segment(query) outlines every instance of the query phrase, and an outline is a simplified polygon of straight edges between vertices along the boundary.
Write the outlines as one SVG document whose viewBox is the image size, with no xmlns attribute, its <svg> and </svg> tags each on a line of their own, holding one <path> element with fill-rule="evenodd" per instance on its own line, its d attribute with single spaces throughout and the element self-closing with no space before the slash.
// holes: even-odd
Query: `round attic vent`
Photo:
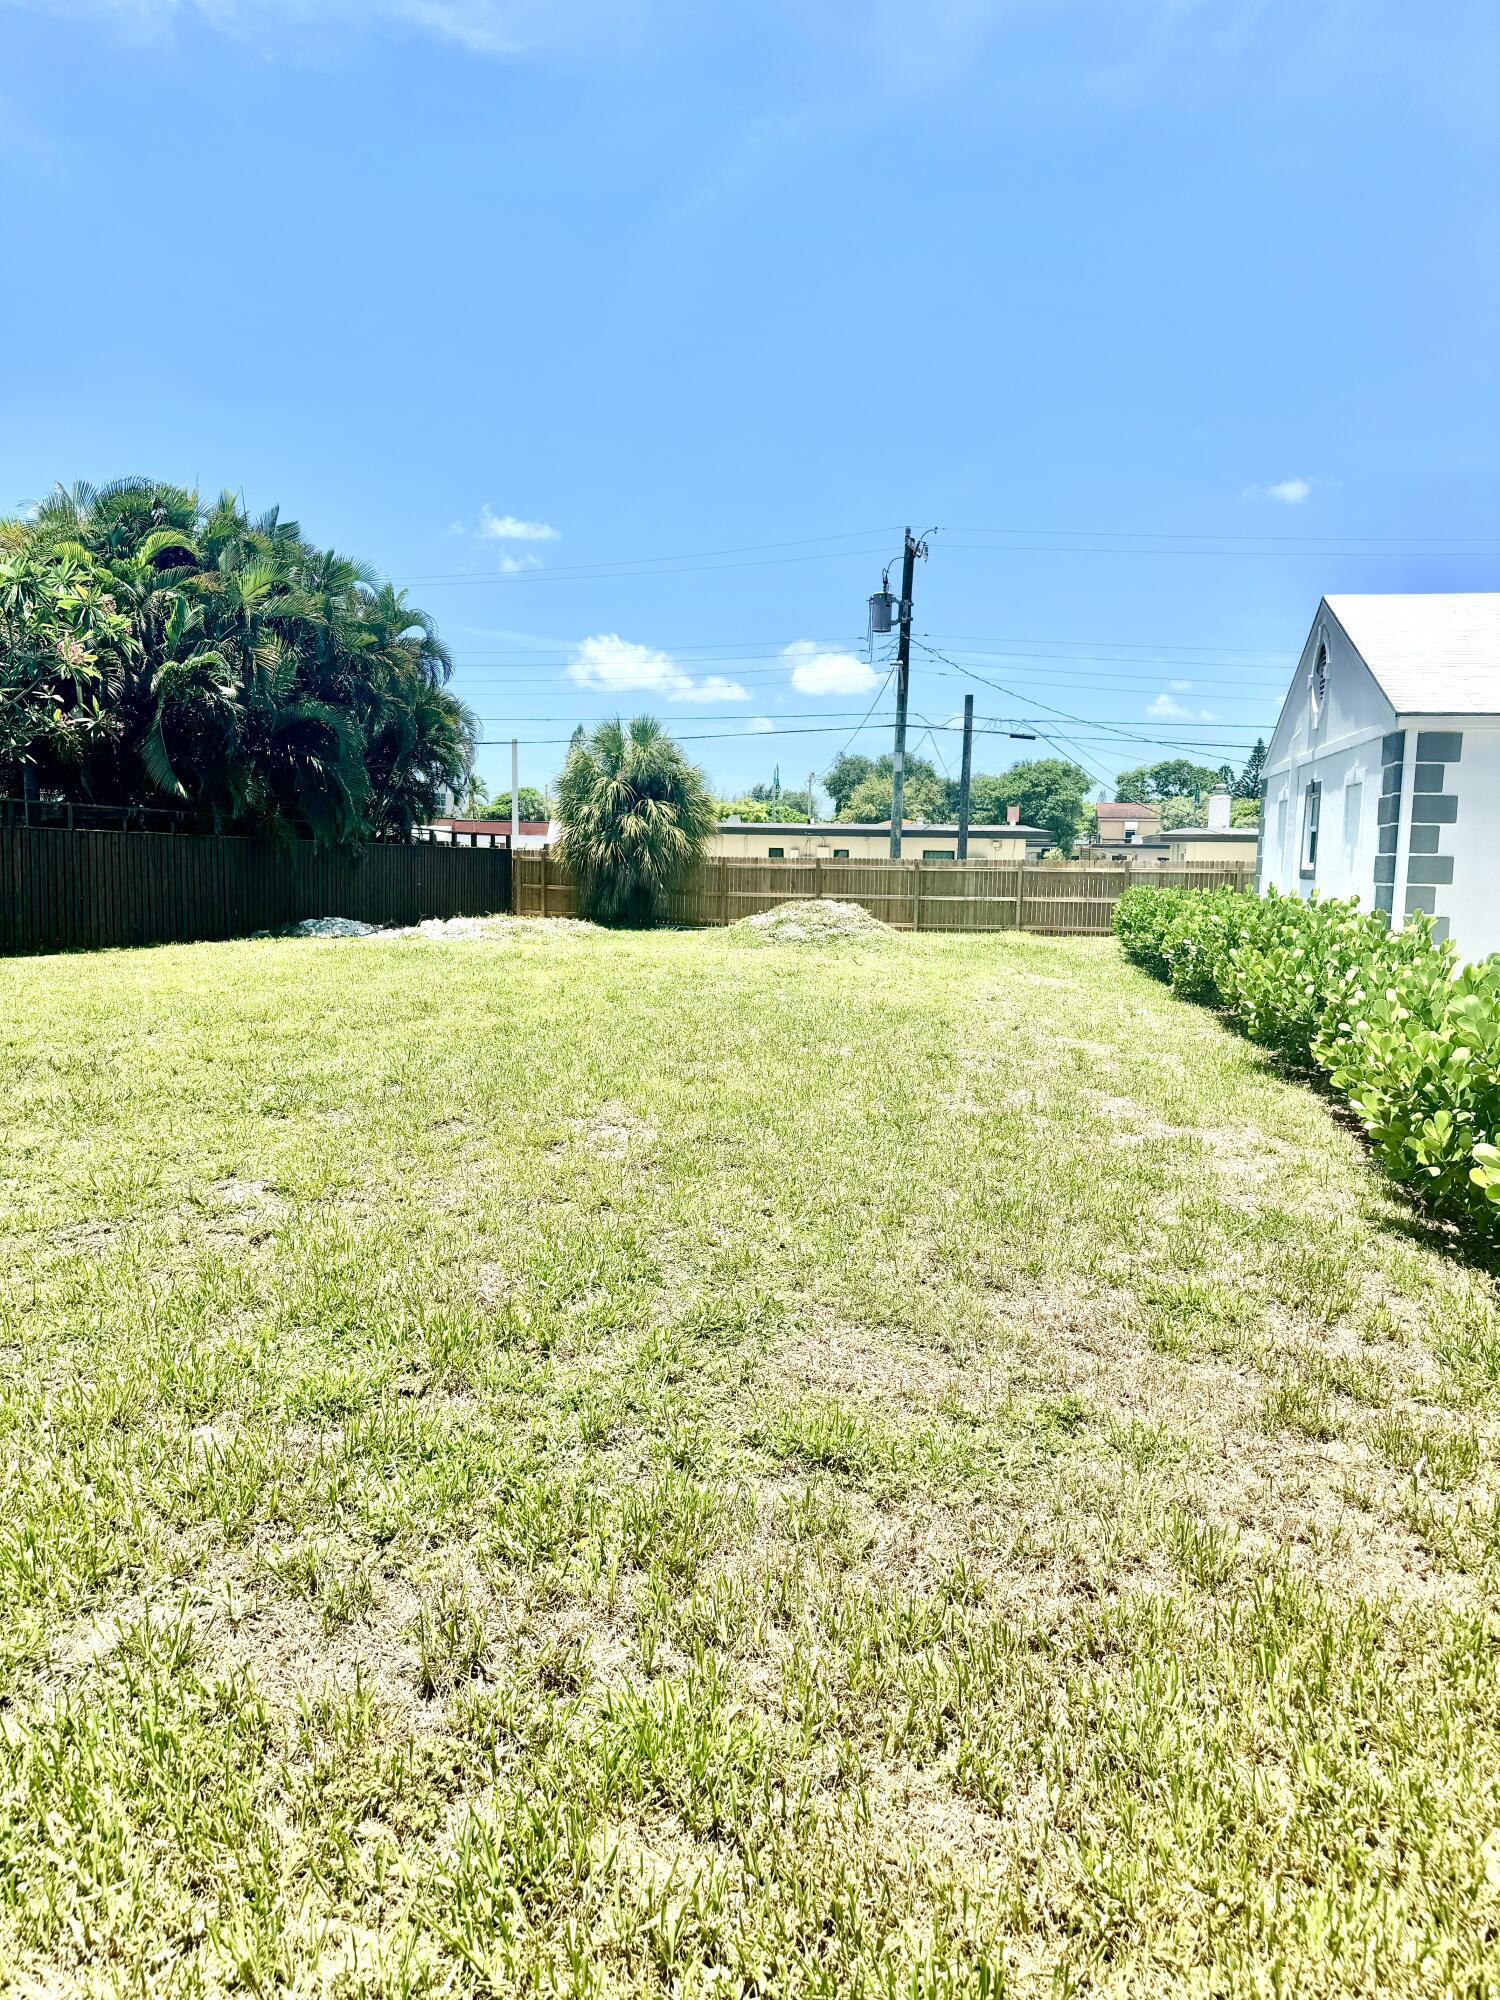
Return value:
<svg viewBox="0 0 1500 2000">
<path fill-rule="evenodd" d="M 1315 713 L 1321 711 L 1326 698 L 1328 679 L 1328 652 L 1326 641 L 1320 639 L 1314 665 L 1312 677 L 1312 694 Z"/>
</svg>

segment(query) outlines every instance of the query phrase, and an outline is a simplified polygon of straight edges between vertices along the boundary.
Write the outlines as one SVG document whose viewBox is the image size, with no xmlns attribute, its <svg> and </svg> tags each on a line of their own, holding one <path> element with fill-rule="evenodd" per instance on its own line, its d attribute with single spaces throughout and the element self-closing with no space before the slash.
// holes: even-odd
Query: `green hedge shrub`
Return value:
<svg viewBox="0 0 1500 2000">
<path fill-rule="evenodd" d="M 1461 968 L 1452 944 L 1434 942 L 1428 920 L 1418 917 L 1392 933 L 1384 916 L 1343 901 L 1142 887 L 1128 888 L 1115 909 L 1115 930 L 1128 956 L 1188 998 L 1222 1005 L 1254 1039 L 1302 1066 L 1321 1069 L 1360 1117 L 1387 1170 L 1437 1213 L 1473 1226 L 1500 1245 L 1500 956 Z"/>
</svg>

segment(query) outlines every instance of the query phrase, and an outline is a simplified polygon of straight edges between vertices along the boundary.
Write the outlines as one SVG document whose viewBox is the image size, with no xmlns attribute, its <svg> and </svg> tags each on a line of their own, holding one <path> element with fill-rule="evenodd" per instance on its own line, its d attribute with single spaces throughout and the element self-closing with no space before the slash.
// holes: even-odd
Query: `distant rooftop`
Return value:
<svg viewBox="0 0 1500 2000">
<path fill-rule="evenodd" d="M 891 821 L 873 822 L 788 822 L 727 818 L 719 821 L 719 830 L 737 832 L 773 832 L 840 835 L 859 834 L 889 834 Z M 971 823 L 968 830 L 971 836 L 990 837 L 1009 835 L 1052 837 L 1045 829 L 1021 823 Z M 917 833 L 957 836 L 957 823 L 934 823 L 906 820 L 902 824 L 903 835 Z"/>
<path fill-rule="evenodd" d="M 1500 714 L 1500 593 L 1333 594 L 1324 600 L 1398 714 Z"/>
</svg>

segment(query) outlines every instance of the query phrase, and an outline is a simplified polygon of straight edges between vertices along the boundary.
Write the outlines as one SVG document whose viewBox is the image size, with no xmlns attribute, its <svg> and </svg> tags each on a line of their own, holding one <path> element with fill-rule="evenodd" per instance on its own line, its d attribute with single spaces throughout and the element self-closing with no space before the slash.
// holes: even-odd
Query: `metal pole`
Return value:
<svg viewBox="0 0 1500 2000">
<path fill-rule="evenodd" d="M 974 698 L 972 694 L 966 694 L 964 707 L 957 843 L 957 859 L 963 862 L 967 857 L 970 816 Z"/>
<path fill-rule="evenodd" d="M 892 810 L 889 851 L 891 859 L 900 859 L 904 802 L 904 766 L 907 723 L 914 568 L 917 546 L 909 528 L 905 530 L 897 666 L 897 707 L 893 756 Z"/>
<path fill-rule="evenodd" d="M 511 748 L 511 773 L 512 777 L 511 794 L 511 822 L 510 845 L 513 855 L 518 845 L 519 819 L 519 750 L 518 739 L 512 739 Z"/>
</svg>

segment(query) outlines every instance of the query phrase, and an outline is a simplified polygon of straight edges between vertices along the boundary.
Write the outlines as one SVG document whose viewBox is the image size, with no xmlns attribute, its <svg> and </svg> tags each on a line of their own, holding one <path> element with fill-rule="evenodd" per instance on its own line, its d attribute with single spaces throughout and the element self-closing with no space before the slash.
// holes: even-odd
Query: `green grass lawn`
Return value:
<svg viewBox="0 0 1500 2000">
<path fill-rule="evenodd" d="M 0 964 L 0 1986 L 21 1994 L 617 1994 L 839 1996 L 1493 1994 L 1500 1990 L 1500 1310 L 1493 1285 L 1407 1212 L 1321 1098 L 1094 940 L 911 937 L 824 952 L 745 948 L 727 933 L 620 937 L 538 927 L 500 944 L 248 942 Z"/>
</svg>

